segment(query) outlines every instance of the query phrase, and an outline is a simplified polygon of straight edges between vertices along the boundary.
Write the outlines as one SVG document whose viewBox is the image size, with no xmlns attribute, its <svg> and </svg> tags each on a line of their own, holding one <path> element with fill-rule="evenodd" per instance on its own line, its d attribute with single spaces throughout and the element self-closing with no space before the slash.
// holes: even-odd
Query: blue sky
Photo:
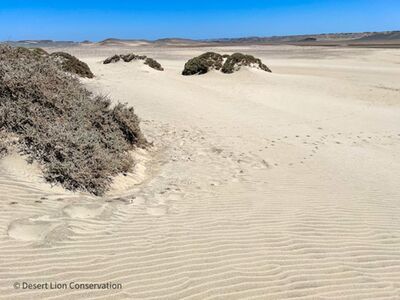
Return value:
<svg viewBox="0 0 400 300">
<path fill-rule="evenodd" d="M 400 30 L 400 0 L 392 0 L 282 0 L 248 1 L 244 0 L 184 1 L 134 1 L 100 0 L 38 1 L 0 0 L 0 40 L 43 39 L 70 40 L 89 40 L 98 41 L 109 37 L 124 38 L 153 39 L 169 37 L 195 38 L 199 39 L 208 38 L 281 35 L 320 33 Z"/>
</svg>

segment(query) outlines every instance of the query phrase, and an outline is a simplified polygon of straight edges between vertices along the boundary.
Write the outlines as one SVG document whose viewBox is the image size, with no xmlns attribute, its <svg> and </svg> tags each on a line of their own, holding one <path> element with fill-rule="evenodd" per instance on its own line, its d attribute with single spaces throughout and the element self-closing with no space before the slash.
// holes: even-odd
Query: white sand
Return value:
<svg viewBox="0 0 400 300">
<path fill-rule="evenodd" d="M 0 298 L 11 299 L 400 299 L 400 50 L 278 47 L 250 47 L 215 50 L 231 53 L 239 50 L 260 56 L 275 73 L 247 70 L 231 75 L 212 73 L 203 76 L 185 77 L 179 75 L 186 60 L 209 49 L 136 47 L 129 50 L 156 58 L 165 68 L 166 72 L 158 72 L 138 63 L 102 65 L 101 60 L 111 54 L 124 53 L 129 49 L 86 46 L 67 50 L 88 62 L 97 78 L 85 81 L 92 91 L 108 93 L 113 99 L 132 104 L 143 121 L 142 128 L 155 146 L 148 152 L 138 153 L 137 174 L 127 179 L 119 178 L 112 192 L 102 199 L 51 189 L 38 180 L 37 175 L 26 176 L 23 163 L 14 157 L 0 160 Z M 123 290 L 17 290 L 11 285 L 15 282 L 114 282 L 123 284 Z M 129 185 L 130 179 L 138 185 Z"/>
</svg>

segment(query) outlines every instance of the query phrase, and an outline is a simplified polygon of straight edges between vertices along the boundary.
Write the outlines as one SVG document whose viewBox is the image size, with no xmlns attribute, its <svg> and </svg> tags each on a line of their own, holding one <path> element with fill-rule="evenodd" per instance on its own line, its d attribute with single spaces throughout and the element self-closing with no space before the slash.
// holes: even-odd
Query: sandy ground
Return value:
<svg viewBox="0 0 400 300">
<path fill-rule="evenodd" d="M 154 146 L 150 151 L 137 153 L 138 163 L 135 175 L 117 180 L 113 190 L 104 198 L 66 192 L 57 187 L 51 188 L 40 180 L 35 166 L 28 166 L 20 156 L 13 155 L 0 161 L 0 299 L 11 299 L 400 299 L 400 51 L 379 49 L 307 48 L 281 46 L 211 49 L 225 53 L 240 51 L 257 55 L 273 70 L 272 74 L 256 70 L 243 70 L 231 76 L 213 72 L 203 76 L 185 77 L 180 75 L 184 62 L 208 49 L 137 47 L 115 48 L 83 46 L 67 50 L 88 63 L 97 77 L 85 82 L 91 91 L 109 94 L 115 101 L 128 102 L 143 120 L 142 128 Z M 110 282 L 122 284 L 122 289 L 112 290 L 43 289 L 14 289 L 13 282 L 103 283 Z M 103 65 L 100 61 L 110 54 L 130 52 L 146 54 L 160 61 L 167 71 L 158 72 L 138 63 Z"/>
</svg>

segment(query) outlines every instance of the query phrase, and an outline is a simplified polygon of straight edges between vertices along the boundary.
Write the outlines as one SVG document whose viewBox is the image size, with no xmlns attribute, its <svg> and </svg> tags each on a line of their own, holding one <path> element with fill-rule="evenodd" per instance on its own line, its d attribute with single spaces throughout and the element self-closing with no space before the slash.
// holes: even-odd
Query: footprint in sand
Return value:
<svg viewBox="0 0 400 300">
<path fill-rule="evenodd" d="M 82 219 L 89 219 L 98 217 L 102 215 L 106 212 L 106 208 L 109 207 L 105 204 L 100 204 L 90 203 L 88 204 L 73 204 L 66 206 L 63 210 L 64 214 L 71 218 Z"/>
<path fill-rule="evenodd" d="M 11 223 L 8 228 L 7 232 L 8 236 L 16 240 L 23 241 L 31 241 L 29 242 L 38 241 L 43 241 L 53 236 L 52 232 L 59 231 L 64 227 L 62 222 L 52 219 L 48 216 L 44 216 L 40 217 L 36 217 L 16 220 Z"/>
<path fill-rule="evenodd" d="M 168 206 L 164 205 L 153 205 L 155 206 L 150 206 L 146 208 L 146 211 L 149 215 L 154 216 L 158 216 L 158 217 L 166 215 L 168 212 Z"/>
</svg>

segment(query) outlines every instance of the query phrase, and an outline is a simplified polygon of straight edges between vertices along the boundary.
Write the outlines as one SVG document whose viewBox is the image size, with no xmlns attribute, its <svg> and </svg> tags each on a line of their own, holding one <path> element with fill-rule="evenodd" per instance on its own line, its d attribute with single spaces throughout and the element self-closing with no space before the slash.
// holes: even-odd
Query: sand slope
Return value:
<svg viewBox="0 0 400 300">
<path fill-rule="evenodd" d="M 231 75 L 212 73 L 202 76 L 184 77 L 179 74 L 186 60 L 208 49 L 177 49 L 137 48 L 132 51 L 150 55 L 162 63 L 167 71 L 157 72 L 138 64 L 101 65 L 101 60 L 113 53 L 122 53 L 127 49 L 101 48 L 75 48 L 70 50 L 88 63 L 97 77 L 86 81 L 90 90 L 108 93 L 114 99 L 129 102 L 143 119 L 143 130 L 155 146 L 147 152 L 137 154 L 141 162 L 134 187 L 121 178 L 111 193 L 102 199 L 49 188 L 29 172 L 24 177 L 24 163 L 14 157 L 0 160 L 0 297 L 6 299 L 400 299 L 400 293 L 400 118 L 399 52 L 394 50 L 302 48 L 279 46 L 224 49 L 220 51 L 232 53 L 239 50 L 260 56 L 275 73 L 247 70 Z M 114 282 L 123 284 L 123 290 L 17 290 L 11 285 L 15 282 Z"/>
</svg>

